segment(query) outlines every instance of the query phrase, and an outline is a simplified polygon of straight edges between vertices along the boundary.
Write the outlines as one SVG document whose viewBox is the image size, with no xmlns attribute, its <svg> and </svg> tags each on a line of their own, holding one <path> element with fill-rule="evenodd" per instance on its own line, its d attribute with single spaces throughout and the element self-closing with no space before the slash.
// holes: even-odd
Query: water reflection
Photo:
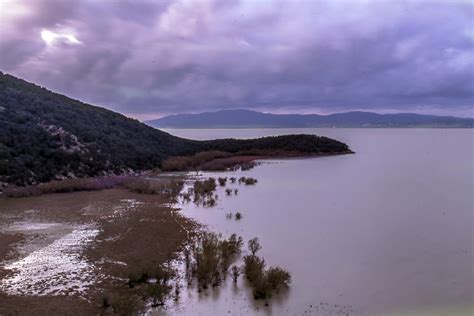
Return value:
<svg viewBox="0 0 474 316">
<path fill-rule="evenodd" d="M 299 314 L 327 315 L 440 314 L 440 311 L 451 310 L 460 315 L 471 315 L 473 302 L 472 240 L 473 210 L 473 130 L 390 130 L 337 129 L 322 131 L 325 136 L 334 137 L 350 144 L 357 154 L 353 155 L 299 160 L 280 160 L 267 163 L 249 171 L 230 173 L 205 173 L 204 176 L 249 176 L 259 179 L 255 187 L 239 186 L 238 196 L 225 197 L 224 188 L 218 188 L 219 199 L 217 207 L 206 208 L 189 204 L 182 205 L 184 214 L 204 223 L 212 230 L 228 235 L 235 232 L 246 240 L 258 236 L 264 249 L 261 254 L 269 265 L 280 265 L 291 272 L 293 279 L 290 291 L 283 297 L 273 299 L 268 308 L 253 300 L 249 291 L 241 291 L 243 284 L 238 283 L 238 290 L 234 290 L 232 282 L 224 284 L 218 294 L 192 296 L 180 305 L 182 314 L 267 314 L 276 315 Z M 289 133 L 284 130 L 202 130 L 197 131 L 171 131 L 180 136 L 197 135 L 201 138 L 256 136 Z M 242 211 L 243 220 L 226 220 L 225 213 Z M 319 129 L 290 132 L 308 132 L 321 133 Z"/>
</svg>

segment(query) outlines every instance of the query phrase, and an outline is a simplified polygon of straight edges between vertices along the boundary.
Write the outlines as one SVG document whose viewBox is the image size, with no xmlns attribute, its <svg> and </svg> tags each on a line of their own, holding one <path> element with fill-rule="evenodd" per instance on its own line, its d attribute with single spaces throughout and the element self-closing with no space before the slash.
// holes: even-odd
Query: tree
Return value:
<svg viewBox="0 0 474 316">
<path fill-rule="evenodd" d="M 253 256 L 262 248 L 257 237 L 254 238 L 249 240 L 248 243 L 248 247 Z"/>
<path fill-rule="evenodd" d="M 238 278 L 240 275 L 241 271 L 239 267 L 234 265 L 231 269 L 231 274 L 234 282 L 236 283 Z"/>
<path fill-rule="evenodd" d="M 247 279 L 252 286 L 253 287 L 257 285 L 264 277 L 265 269 L 265 261 L 264 259 L 254 255 L 248 255 L 243 258 L 244 262 L 244 272 Z"/>
</svg>

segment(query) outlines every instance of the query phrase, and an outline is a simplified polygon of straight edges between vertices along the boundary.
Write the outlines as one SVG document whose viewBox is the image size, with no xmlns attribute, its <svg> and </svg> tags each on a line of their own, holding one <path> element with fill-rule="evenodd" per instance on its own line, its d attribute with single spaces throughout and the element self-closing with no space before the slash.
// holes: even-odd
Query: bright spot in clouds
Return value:
<svg viewBox="0 0 474 316">
<path fill-rule="evenodd" d="M 43 29 L 41 33 L 41 37 L 48 45 L 52 45 L 57 40 L 61 40 L 66 43 L 76 45 L 81 43 L 74 35 L 66 33 L 58 33 Z"/>
</svg>

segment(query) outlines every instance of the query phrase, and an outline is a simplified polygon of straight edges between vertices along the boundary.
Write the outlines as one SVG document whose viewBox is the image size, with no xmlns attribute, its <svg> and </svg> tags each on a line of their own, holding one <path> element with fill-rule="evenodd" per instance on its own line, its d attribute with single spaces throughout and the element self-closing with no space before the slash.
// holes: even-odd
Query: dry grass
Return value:
<svg viewBox="0 0 474 316">
<path fill-rule="evenodd" d="M 182 179 L 176 179 L 170 178 L 164 179 L 160 178 L 156 179 L 147 179 L 139 177 L 130 177 L 121 183 L 122 187 L 126 188 L 132 192 L 144 194 L 160 194 L 177 195 L 180 191 L 182 187 L 183 183 Z"/>
<path fill-rule="evenodd" d="M 204 151 L 196 154 L 192 156 L 187 156 L 171 157 L 164 161 L 162 167 L 163 171 L 182 171 L 198 169 L 199 167 L 207 162 L 217 159 L 229 157 L 232 155 L 226 152 L 218 151 Z"/>
<path fill-rule="evenodd" d="M 4 189 L 3 193 L 3 197 L 18 198 L 36 196 L 55 193 L 66 193 L 82 191 L 96 191 L 120 187 L 126 188 L 132 192 L 146 194 L 177 194 L 182 185 L 181 179 L 167 178 L 161 178 L 147 179 L 140 176 L 105 176 L 107 177 L 87 178 L 73 178 L 61 180 L 50 181 L 50 182 L 22 187 L 14 186 L 10 186 Z"/>
<path fill-rule="evenodd" d="M 232 169 L 242 168 L 242 170 L 247 170 L 253 168 L 255 165 L 254 161 L 258 159 L 281 157 L 288 157 L 307 156 L 308 154 L 294 151 L 278 150 L 262 150 L 255 149 L 251 150 L 246 150 L 235 153 L 231 153 L 219 151 L 211 151 L 201 152 L 192 156 L 178 157 L 171 157 L 165 160 L 162 167 L 164 171 L 185 171 L 196 170 L 217 171 L 234 170 Z"/>
<path fill-rule="evenodd" d="M 129 177 L 123 176 L 105 176 L 107 177 L 85 178 L 72 178 L 61 180 L 56 180 L 40 184 L 21 187 L 15 186 L 9 186 L 3 190 L 3 195 L 6 197 L 16 197 L 16 198 L 32 196 L 37 196 L 45 194 L 58 193 L 64 193 L 82 191 L 91 191 L 102 190 L 112 188 L 124 182 Z"/>
</svg>

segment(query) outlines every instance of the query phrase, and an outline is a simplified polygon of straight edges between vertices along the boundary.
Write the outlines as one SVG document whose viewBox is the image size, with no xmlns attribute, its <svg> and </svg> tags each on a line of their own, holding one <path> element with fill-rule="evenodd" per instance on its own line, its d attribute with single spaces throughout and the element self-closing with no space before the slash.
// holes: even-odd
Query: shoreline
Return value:
<svg viewBox="0 0 474 316">
<path fill-rule="evenodd" d="M 93 191 L 99 191 L 127 186 L 126 182 L 135 179 L 145 178 L 152 176 L 159 178 L 164 173 L 178 173 L 196 171 L 233 171 L 240 167 L 244 170 L 254 168 L 256 160 L 289 159 L 303 159 L 336 156 L 356 153 L 351 150 L 332 153 L 307 153 L 277 150 L 272 152 L 242 152 L 234 154 L 222 152 L 203 152 L 197 155 L 189 157 L 171 157 L 164 161 L 163 173 L 152 170 L 137 171 L 126 174 L 97 176 L 84 178 L 68 178 L 25 186 L 18 186 L 7 184 L 2 188 L 0 186 L 0 201 L 5 199 L 16 198 L 21 198 L 33 196 L 41 196 L 47 194 Z M 203 158 L 194 158 L 201 154 L 209 154 L 212 156 Z M 166 162 L 173 165 L 166 167 Z M 178 161 L 185 160 L 185 162 Z"/>
<path fill-rule="evenodd" d="M 181 213 L 174 202 L 179 194 L 179 190 L 169 194 L 150 194 L 133 192 L 131 187 L 119 186 L 110 188 L 82 191 L 54 193 L 18 198 L 3 198 L 4 204 L 0 209 L 0 218 L 7 219 L 0 227 L 0 309 L 0 314 L 23 313 L 41 313 L 47 310 L 63 313 L 73 312 L 77 314 L 104 313 L 104 304 L 117 304 L 145 308 L 143 289 L 127 287 L 125 282 L 132 274 L 148 272 L 153 266 L 178 260 L 183 247 L 202 231 L 202 225 Z M 49 228 L 35 230 L 33 223 L 39 223 L 38 227 L 46 227 L 50 224 L 58 225 L 55 239 L 50 242 L 57 243 L 75 233 L 85 225 L 96 227 L 97 231 L 91 238 L 91 242 L 75 247 L 80 250 L 75 257 L 74 263 L 85 265 L 88 269 L 72 272 L 67 270 L 60 273 L 66 275 L 62 282 L 56 285 L 63 289 L 51 291 L 47 285 L 54 285 L 49 278 L 36 277 L 35 292 L 28 292 L 31 286 L 31 266 L 17 263 L 32 255 L 37 255 L 40 248 L 43 256 L 53 256 L 48 262 L 59 261 L 53 257 L 61 254 L 67 249 L 59 248 L 56 252 L 44 251 L 44 245 L 34 245 L 37 240 L 56 233 Z M 261 156 L 251 155 L 230 157 L 232 162 L 238 161 L 238 166 L 260 160 L 306 158 L 330 156 L 335 154 L 317 155 L 292 155 L 285 152 L 285 155 Z M 83 289 L 78 292 L 77 285 L 68 286 L 78 281 L 67 274 L 93 274 Z M 169 182 L 177 176 L 172 173 L 150 178 L 141 178 L 154 183 Z M 2 268 L 1 263 L 6 261 L 27 269 L 24 273 Z M 20 275 L 17 285 L 28 288 L 26 292 L 15 290 L 11 291 L 4 285 L 15 286 L 11 278 Z M 4 229 L 14 223 L 24 225 L 25 228 L 13 232 Z M 62 299 L 66 297 L 74 306 L 73 310 L 66 308 Z M 189 176 L 180 175 L 179 179 L 187 180 Z M 44 289 L 38 288 L 38 284 L 45 284 Z M 27 229 L 34 230 L 33 238 Z M 25 252 L 20 251 L 22 247 L 30 250 Z M 66 234 L 61 230 L 68 229 Z"/>
</svg>

